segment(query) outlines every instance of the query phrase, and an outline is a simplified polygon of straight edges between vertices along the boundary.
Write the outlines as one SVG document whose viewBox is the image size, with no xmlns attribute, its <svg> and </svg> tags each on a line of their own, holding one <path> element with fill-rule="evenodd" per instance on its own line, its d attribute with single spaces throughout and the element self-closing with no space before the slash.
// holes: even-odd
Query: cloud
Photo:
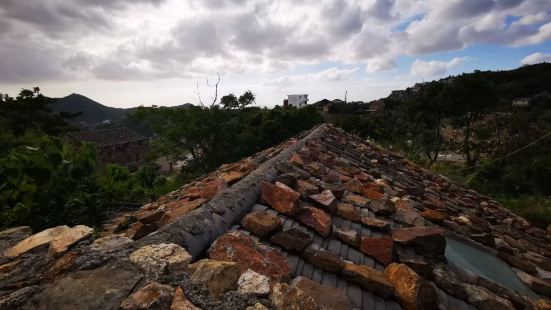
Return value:
<svg viewBox="0 0 551 310">
<path fill-rule="evenodd" d="M 434 61 L 436 60 L 429 61 L 425 61 L 417 59 L 412 63 L 411 68 L 411 74 L 415 76 L 432 77 L 436 76 L 440 76 L 446 74 L 449 69 L 461 64 L 466 61 L 470 60 L 470 58 L 466 57 L 461 58 L 457 57 L 447 61 Z"/>
<path fill-rule="evenodd" d="M 298 75 L 286 75 L 279 77 L 275 79 L 268 80 L 263 82 L 263 86 L 283 88 L 288 87 L 299 84 L 306 84 L 322 82 L 336 82 L 341 81 L 348 80 L 352 79 L 358 68 L 345 69 L 341 69 L 334 67 L 318 72 Z"/>
<path fill-rule="evenodd" d="M 550 62 L 551 64 L 551 53 L 544 53 L 538 52 L 527 56 L 521 60 L 521 64 L 526 65 L 535 64 L 545 62 Z"/>
</svg>

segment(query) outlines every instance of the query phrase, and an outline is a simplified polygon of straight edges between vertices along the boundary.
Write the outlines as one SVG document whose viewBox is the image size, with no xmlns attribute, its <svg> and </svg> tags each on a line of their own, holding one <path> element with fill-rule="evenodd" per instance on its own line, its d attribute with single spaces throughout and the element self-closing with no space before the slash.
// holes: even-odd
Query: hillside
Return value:
<svg viewBox="0 0 551 310">
<path fill-rule="evenodd" d="M 106 120 L 117 121 L 123 120 L 126 116 L 134 110 L 134 108 L 127 109 L 115 108 L 106 106 L 82 95 L 74 93 L 65 97 L 61 98 L 49 105 L 50 109 L 55 112 L 82 113 L 72 120 L 72 121 L 86 127 L 94 127 Z"/>
</svg>

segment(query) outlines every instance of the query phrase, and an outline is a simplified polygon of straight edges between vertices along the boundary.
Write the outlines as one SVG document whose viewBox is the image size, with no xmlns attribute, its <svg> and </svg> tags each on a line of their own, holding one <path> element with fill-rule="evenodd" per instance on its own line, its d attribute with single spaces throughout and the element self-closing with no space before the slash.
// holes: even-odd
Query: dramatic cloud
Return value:
<svg viewBox="0 0 551 310">
<path fill-rule="evenodd" d="M 446 74 L 447 70 L 460 64 L 465 61 L 470 59 L 466 57 L 462 58 L 455 57 L 449 61 L 425 61 L 417 59 L 412 63 L 411 70 L 412 75 L 426 77 L 440 76 Z"/>
<path fill-rule="evenodd" d="M 551 64 L 551 53 L 544 53 L 538 52 L 527 56 L 521 60 L 522 65 L 527 65 L 540 63 L 545 62 L 550 62 Z"/>
<path fill-rule="evenodd" d="M 301 82 L 291 72 L 329 83 L 335 80 L 347 80 L 352 75 L 389 71 L 407 71 L 410 63 L 401 61 L 405 58 L 411 60 L 427 55 L 464 50 L 476 44 L 490 44 L 508 47 L 520 47 L 540 44 L 551 40 L 551 0 L 270 0 L 0 0 L 0 84 L 88 81 L 149 82 L 170 79 L 194 79 L 214 74 L 251 76 L 256 81 L 274 81 Z M 418 76 L 432 76 L 446 73 L 456 62 L 416 60 L 411 67 L 411 74 Z M 293 71 L 302 66 L 313 68 L 335 67 L 333 71 L 309 72 Z M 352 73 L 336 68 L 363 68 Z"/>
</svg>

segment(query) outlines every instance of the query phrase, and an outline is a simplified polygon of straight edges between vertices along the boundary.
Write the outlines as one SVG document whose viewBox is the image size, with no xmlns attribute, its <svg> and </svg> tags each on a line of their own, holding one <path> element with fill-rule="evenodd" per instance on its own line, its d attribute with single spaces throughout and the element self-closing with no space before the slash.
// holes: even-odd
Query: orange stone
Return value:
<svg viewBox="0 0 551 310">
<path fill-rule="evenodd" d="M 284 214 L 291 215 L 295 214 L 298 209 L 298 205 L 300 194 L 295 191 L 282 183 L 276 182 L 276 185 L 262 181 L 261 186 L 261 199 L 267 203 L 271 207 L 275 210 Z"/>
<path fill-rule="evenodd" d="M 359 250 L 363 253 L 372 257 L 376 259 L 380 263 L 386 266 L 394 261 L 395 254 L 394 245 L 394 241 L 389 237 L 375 238 L 363 237 L 361 243 Z"/>
<path fill-rule="evenodd" d="M 326 238 L 331 232 L 331 227 L 332 223 L 331 216 L 325 212 L 317 208 L 311 207 L 305 207 L 299 211 L 298 218 L 299 222 L 315 230 L 320 234 Z"/>
</svg>

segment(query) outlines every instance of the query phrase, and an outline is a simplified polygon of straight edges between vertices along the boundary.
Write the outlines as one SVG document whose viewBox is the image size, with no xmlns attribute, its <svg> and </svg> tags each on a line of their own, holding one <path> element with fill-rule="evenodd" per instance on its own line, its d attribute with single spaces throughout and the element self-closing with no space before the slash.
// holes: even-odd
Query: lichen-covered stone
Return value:
<svg viewBox="0 0 551 310">
<path fill-rule="evenodd" d="M 67 251 L 68 248 L 79 241 L 89 237 L 92 234 L 93 230 L 92 228 L 82 225 L 78 225 L 68 230 L 66 230 L 59 234 L 54 237 L 50 243 L 50 247 L 49 250 L 50 254 L 56 256 Z"/>
<path fill-rule="evenodd" d="M 205 285 L 208 289 L 210 295 L 217 296 L 224 292 L 237 289 L 237 284 L 240 274 L 239 268 L 235 262 L 221 261 L 204 259 L 192 264 L 188 268 L 190 275 L 190 280 L 195 283 L 200 283 Z"/>
<path fill-rule="evenodd" d="M 157 278 L 167 272 L 174 274 L 184 271 L 191 261 L 192 257 L 185 249 L 175 244 L 166 244 L 162 244 L 148 245 L 141 248 L 130 254 L 129 258 L 131 262 L 146 273 L 154 278 Z"/>
<path fill-rule="evenodd" d="M 339 227 L 335 226 L 333 229 L 333 233 L 336 238 L 342 242 L 354 248 L 358 248 L 359 247 L 361 242 L 361 238 L 360 234 L 356 231 L 351 229 L 346 229 Z"/>
<path fill-rule="evenodd" d="M 373 230 L 386 232 L 386 231 L 390 230 L 390 223 L 386 221 L 366 216 L 362 216 L 361 219 L 361 223 L 365 226 Z"/>
<path fill-rule="evenodd" d="M 401 304 L 408 310 L 437 309 L 439 302 L 437 291 L 435 287 L 429 282 L 420 276 L 404 264 L 396 264 L 394 263 L 387 266 L 385 270 L 385 273 L 389 280 L 393 283 L 395 292 L 399 299 Z"/>
<path fill-rule="evenodd" d="M 342 199 L 342 201 L 348 203 L 361 207 L 366 207 L 369 205 L 370 199 L 367 198 L 359 195 L 350 194 L 346 194 Z"/>
<path fill-rule="evenodd" d="M 361 214 L 359 208 L 349 203 L 338 203 L 336 207 L 336 214 L 341 217 L 348 220 L 355 222 L 359 221 L 361 217 Z"/>
<path fill-rule="evenodd" d="M 420 254 L 430 258 L 440 258 L 444 255 L 446 244 L 443 229 L 436 227 L 414 227 L 412 228 L 407 228 L 397 229 L 392 231 L 392 237 L 394 241 L 400 244 L 411 246 Z"/>
<path fill-rule="evenodd" d="M 345 291 L 337 288 L 325 285 L 321 285 L 305 277 L 299 276 L 291 281 L 291 286 L 296 287 L 300 289 L 315 300 L 320 310 L 348 309 L 350 305 L 350 303 Z"/>
<path fill-rule="evenodd" d="M 243 294 L 266 295 L 270 292 L 270 279 L 266 276 L 258 273 L 249 269 L 243 273 L 240 277 L 238 281 L 238 291 Z"/>
<path fill-rule="evenodd" d="M 324 191 L 318 194 L 311 195 L 310 198 L 312 200 L 322 207 L 328 211 L 332 213 L 335 211 L 337 200 L 333 193 L 329 190 L 324 190 Z"/>
<path fill-rule="evenodd" d="M 296 287 L 291 286 L 285 283 L 277 283 L 274 287 L 270 296 L 270 300 L 271 300 L 276 310 L 317 310 L 318 308 L 316 303 L 313 298 L 305 293 L 300 289 Z"/>
<path fill-rule="evenodd" d="M 396 209 L 394 205 L 390 200 L 386 199 L 378 199 L 376 200 L 372 200 L 369 204 L 369 209 L 374 213 L 377 215 L 385 216 L 389 216 L 395 213 Z"/>
<path fill-rule="evenodd" d="M 201 309 L 192 304 L 186 296 L 184 292 L 181 287 L 178 286 L 176 289 L 171 303 L 170 310 L 201 310 Z"/>
</svg>

